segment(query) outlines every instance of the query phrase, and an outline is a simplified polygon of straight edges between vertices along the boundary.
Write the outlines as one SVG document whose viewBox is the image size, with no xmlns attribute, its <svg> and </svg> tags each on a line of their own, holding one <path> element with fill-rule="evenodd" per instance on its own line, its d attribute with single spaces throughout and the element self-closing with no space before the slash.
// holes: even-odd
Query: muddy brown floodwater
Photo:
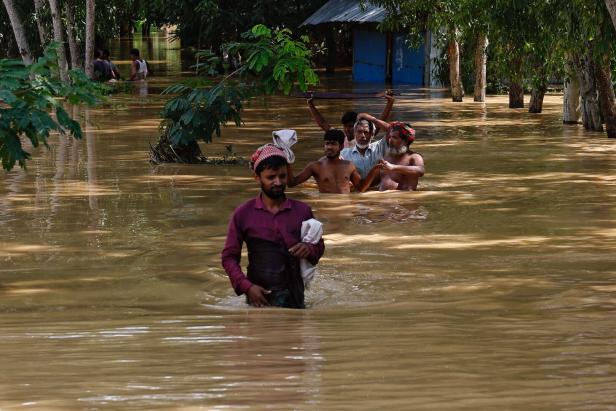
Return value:
<svg viewBox="0 0 616 411">
<path fill-rule="evenodd" d="M 156 140 L 162 98 L 154 92 L 181 76 L 178 46 L 156 39 L 158 76 L 149 81 L 150 95 L 141 90 L 114 97 L 111 104 L 96 109 L 76 111 L 87 130 L 82 141 L 53 136 L 50 149 L 35 149 L 27 172 L 17 169 L 0 177 L 0 409 L 227 409 L 606 410 L 616 405 L 616 148 L 604 135 L 561 124 L 562 95 L 548 95 L 543 115 L 508 109 L 506 97 L 489 97 L 487 103 L 452 103 L 437 91 L 402 89 L 391 118 L 410 121 L 418 132 L 415 147 L 426 158 L 427 172 L 418 192 L 319 195 L 313 184 L 287 190 L 291 196 L 310 203 L 325 227 L 326 250 L 318 276 L 307 296 L 308 310 L 250 309 L 234 294 L 218 260 L 232 209 L 258 192 L 246 166 L 148 165 L 147 144 Z M 252 102 L 245 115 L 246 127 L 225 129 L 222 137 L 203 149 L 210 154 L 222 153 L 228 143 L 242 156 L 271 139 L 273 128 L 298 129 L 297 168 L 321 154 L 321 135 L 310 118 L 304 101 L 283 96 Z M 345 109 L 380 113 L 382 101 L 363 100 L 352 102 L 317 102 L 327 118 L 334 123 Z M 352 85 L 344 77 L 324 80 L 321 89 L 352 91 Z"/>
</svg>

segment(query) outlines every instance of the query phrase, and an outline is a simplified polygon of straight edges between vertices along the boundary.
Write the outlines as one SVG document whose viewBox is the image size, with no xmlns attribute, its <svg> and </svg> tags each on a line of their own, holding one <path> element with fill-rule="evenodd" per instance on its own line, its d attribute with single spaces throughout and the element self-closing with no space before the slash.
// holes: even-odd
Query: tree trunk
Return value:
<svg viewBox="0 0 616 411">
<path fill-rule="evenodd" d="M 64 41 L 64 31 L 61 18 L 61 11 L 57 0 L 49 0 L 51 11 L 53 30 L 53 36 L 54 40 L 57 44 L 57 53 L 60 77 L 63 82 L 68 82 L 68 66 L 66 56 Z"/>
<path fill-rule="evenodd" d="M 142 23 L 141 32 L 141 33 L 143 37 L 147 37 L 150 36 L 151 28 L 151 23 L 147 20 Z"/>
<path fill-rule="evenodd" d="M 580 86 L 583 126 L 587 129 L 595 131 L 603 131 L 595 76 L 594 69 L 594 65 L 589 51 L 585 56 L 577 60 Z"/>
<path fill-rule="evenodd" d="M 46 46 L 49 40 L 49 33 L 45 24 L 43 20 L 43 14 L 45 7 L 44 0 L 34 0 L 35 12 L 35 18 L 39 34 L 41 46 L 43 48 Z"/>
<path fill-rule="evenodd" d="M 523 79 L 522 68 L 523 64 L 521 58 L 513 56 L 509 61 L 510 71 L 509 98 L 509 108 L 524 108 L 524 98 Z"/>
<path fill-rule="evenodd" d="M 460 72 L 460 61 L 459 44 L 455 36 L 455 28 L 450 28 L 448 34 L 449 35 L 448 50 L 449 66 L 452 101 L 457 102 L 462 102 L 463 100 L 464 92 Z"/>
<path fill-rule="evenodd" d="M 477 38 L 475 53 L 475 76 L 474 99 L 475 102 L 485 102 L 486 92 L 487 56 L 488 38 L 485 33 L 480 33 Z"/>
<path fill-rule="evenodd" d="M 91 79 L 93 76 L 94 47 L 95 45 L 95 0 L 86 0 L 86 25 L 85 48 L 85 72 Z"/>
<path fill-rule="evenodd" d="M 595 64 L 595 71 L 601 108 L 606 126 L 607 134 L 609 138 L 616 138 L 616 107 L 614 106 L 615 98 L 611 75 L 611 66 L 609 57 L 605 55 L 602 58 L 601 64 Z"/>
<path fill-rule="evenodd" d="M 616 29 L 616 0 L 605 0 L 605 4 L 611 17 L 612 22 L 615 29 Z"/>
<path fill-rule="evenodd" d="M 71 60 L 71 68 L 74 69 L 81 68 L 81 65 L 79 49 L 75 36 L 76 31 L 76 27 L 73 8 L 75 6 L 70 2 L 66 2 L 65 7 L 65 13 L 67 20 L 67 35 L 69 44 L 69 48 Z"/>
<path fill-rule="evenodd" d="M 14 4 L 13 0 L 3 0 L 3 2 L 10 20 L 13 30 L 18 48 L 23 61 L 26 64 L 33 64 L 31 50 L 29 46 L 22 21 Z"/>
<path fill-rule="evenodd" d="M 511 81 L 509 89 L 509 108 L 524 108 L 524 92 L 523 87 L 520 81 Z"/>
<path fill-rule="evenodd" d="M 531 92 L 531 99 L 529 104 L 529 108 L 528 113 L 542 113 L 542 107 L 545 94 L 547 91 L 547 82 L 533 88 Z"/>
<path fill-rule="evenodd" d="M 568 124 L 579 124 L 581 116 L 580 105 L 580 85 L 575 64 L 572 58 L 570 56 L 567 60 L 567 70 L 570 74 L 564 81 L 563 113 L 563 123 Z"/>
</svg>

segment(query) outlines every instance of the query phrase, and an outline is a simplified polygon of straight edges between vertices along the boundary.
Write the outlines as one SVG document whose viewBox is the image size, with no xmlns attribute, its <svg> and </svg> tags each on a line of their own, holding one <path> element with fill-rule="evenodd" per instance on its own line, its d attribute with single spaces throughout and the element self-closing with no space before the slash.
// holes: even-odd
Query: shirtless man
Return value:
<svg viewBox="0 0 616 411">
<path fill-rule="evenodd" d="M 411 128 L 409 124 L 400 122 L 392 122 L 387 137 L 390 146 L 385 151 L 384 158 L 377 164 L 372 169 L 366 178 L 362 188 L 367 188 L 372 180 L 380 174 L 381 178 L 379 188 L 380 191 L 392 190 L 417 190 L 419 178 L 423 176 L 425 171 L 423 159 L 421 155 L 410 150 L 410 146 L 415 138 L 415 131 Z"/>
<path fill-rule="evenodd" d="M 298 175 L 294 176 L 290 165 L 287 166 L 288 182 L 288 187 L 293 187 L 304 182 L 312 176 L 316 180 L 320 193 L 350 193 L 350 181 L 359 191 L 361 184 L 361 178 L 359 173 L 352 162 L 340 158 L 340 153 L 342 149 L 345 135 L 341 130 L 333 129 L 329 129 L 324 135 L 324 154 L 326 155 L 317 161 L 309 163 L 303 171 Z"/>
<path fill-rule="evenodd" d="M 354 138 L 354 126 L 357 120 L 358 116 L 357 112 L 350 111 L 343 114 L 341 121 L 345 135 L 344 148 L 352 147 L 355 143 Z M 318 111 L 313 102 L 313 98 L 307 99 L 307 101 L 311 114 L 316 122 L 323 131 L 327 131 L 333 128 L 327 123 L 327 122 L 319 111 Z M 387 103 L 379 118 L 384 121 L 389 117 L 394 103 L 394 98 L 390 93 L 384 92 L 378 95 L 387 98 Z"/>
</svg>

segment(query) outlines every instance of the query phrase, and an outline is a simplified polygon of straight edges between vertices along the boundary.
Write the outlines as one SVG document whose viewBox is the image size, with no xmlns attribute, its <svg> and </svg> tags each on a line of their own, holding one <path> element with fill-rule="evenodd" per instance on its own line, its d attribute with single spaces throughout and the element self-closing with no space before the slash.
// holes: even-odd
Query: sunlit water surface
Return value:
<svg viewBox="0 0 616 411">
<path fill-rule="evenodd" d="M 418 192 L 319 195 L 313 183 L 288 191 L 290 196 L 310 203 L 325 227 L 326 250 L 317 279 L 307 294 L 308 310 L 250 309 L 234 294 L 219 261 L 228 218 L 235 207 L 259 192 L 246 166 L 169 165 L 154 167 L 147 162 L 148 144 L 155 142 L 163 98 L 156 93 L 182 75 L 178 45 L 159 38 L 146 58 L 155 59 L 160 76 L 150 79 L 147 88 L 116 96 L 103 108 L 75 111 L 87 129 L 83 141 L 55 135 L 48 149 L 35 149 L 27 173 L 17 169 L 0 177 L 0 409 L 234 409 L 613 410 L 616 403 L 616 146 L 603 135 L 560 123 L 562 95 L 548 95 L 543 115 L 508 109 L 506 97 L 489 97 L 487 103 L 452 103 L 441 93 L 401 88 L 392 118 L 410 121 L 418 132 L 414 148 L 425 156 L 427 172 Z M 213 145 L 202 146 L 207 154 L 221 154 L 229 143 L 242 157 L 270 139 L 273 128 L 298 129 L 297 169 L 321 155 L 321 134 L 311 120 L 304 101 L 286 96 L 253 102 L 246 112 L 244 128 L 227 127 Z M 382 100 L 317 102 L 333 125 L 345 109 L 380 113 Z M 321 89 L 351 91 L 345 79 L 324 79 Z"/>
</svg>

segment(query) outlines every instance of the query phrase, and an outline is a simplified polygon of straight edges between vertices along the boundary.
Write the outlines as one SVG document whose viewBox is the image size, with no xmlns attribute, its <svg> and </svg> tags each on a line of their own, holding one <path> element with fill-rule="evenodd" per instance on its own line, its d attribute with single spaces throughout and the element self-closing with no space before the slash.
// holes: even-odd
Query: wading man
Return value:
<svg viewBox="0 0 616 411">
<path fill-rule="evenodd" d="M 345 136 L 341 130 L 335 129 L 331 129 L 324 133 L 324 156 L 317 161 L 309 163 L 301 173 L 294 177 L 290 164 L 288 167 L 288 173 L 289 187 L 293 187 L 306 181 L 313 176 L 321 193 L 350 193 L 350 182 L 354 185 L 356 189 L 360 189 L 361 178 L 355 166 L 352 162 L 340 158 L 340 153 L 343 147 Z"/>
<path fill-rule="evenodd" d="M 354 126 L 358 118 L 358 114 L 353 111 L 343 113 L 341 120 L 345 137 L 344 146 L 345 148 L 353 146 L 355 142 L 354 131 Z M 307 100 L 309 109 L 313 118 L 322 130 L 326 132 L 332 128 L 315 106 L 312 98 Z M 384 92 L 378 95 L 386 98 L 387 102 L 385 107 L 379 118 L 383 121 L 387 120 L 391 112 L 394 102 L 394 98 L 391 94 Z"/>
<path fill-rule="evenodd" d="M 385 155 L 385 151 L 389 148 L 386 137 L 383 138 L 376 142 L 371 142 L 374 135 L 375 125 L 389 133 L 390 125 L 365 113 L 360 113 L 354 127 L 354 135 L 356 143 L 353 147 L 341 150 L 341 157 L 346 160 L 353 162 L 362 179 L 365 179 L 370 171 Z"/>
<path fill-rule="evenodd" d="M 143 59 L 140 58 L 140 54 L 138 49 L 132 49 L 130 52 L 130 57 L 132 61 L 131 66 L 131 72 L 129 80 L 132 81 L 136 81 L 145 80 L 149 73 L 147 62 Z"/>
<path fill-rule="evenodd" d="M 379 191 L 392 190 L 416 190 L 418 185 L 419 178 L 423 176 L 425 171 L 423 157 L 418 153 L 411 151 L 410 146 L 415 139 L 415 131 L 411 128 L 409 124 L 400 122 L 392 122 L 387 137 L 389 144 L 383 159 L 379 161 L 371 171 L 366 179 L 365 185 L 369 186 L 373 178 L 380 174 Z"/>
<path fill-rule="evenodd" d="M 287 158 L 282 150 L 270 144 L 261 147 L 252 155 L 250 163 L 255 179 L 261 186 L 261 191 L 257 197 L 242 204 L 234 211 L 229 224 L 227 238 L 222 254 L 222 264 L 236 293 L 246 295 L 248 303 L 256 307 L 273 306 L 292 308 L 304 308 L 304 285 L 299 266 L 300 259 L 306 259 L 312 264 L 317 264 L 324 251 L 324 244 L 322 239 L 316 244 L 300 242 L 302 222 L 314 218 L 311 209 L 307 204 L 285 197 L 285 190 L 287 183 Z M 248 261 L 247 276 L 243 273 L 240 264 L 242 245 L 245 241 L 248 252 Z"/>
</svg>

